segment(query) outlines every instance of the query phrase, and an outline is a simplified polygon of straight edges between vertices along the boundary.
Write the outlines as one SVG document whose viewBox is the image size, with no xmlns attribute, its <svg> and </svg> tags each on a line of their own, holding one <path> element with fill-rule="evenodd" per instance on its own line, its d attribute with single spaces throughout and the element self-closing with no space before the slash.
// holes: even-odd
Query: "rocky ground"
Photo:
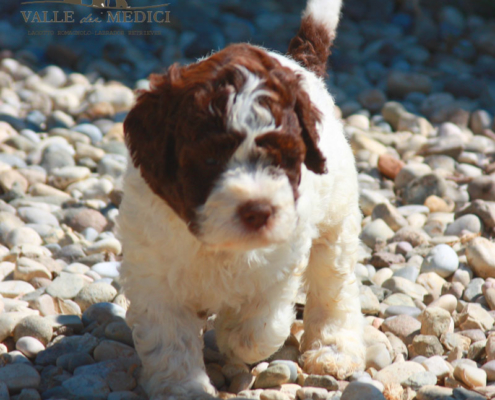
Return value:
<svg viewBox="0 0 495 400">
<path fill-rule="evenodd" d="M 495 220 L 495 22 L 484 18 L 495 11 L 487 2 L 481 16 L 462 1 L 426 7 L 414 1 L 348 1 L 332 60 L 333 70 L 328 80 L 357 160 L 363 215 L 362 247 L 356 272 L 361 282 L 361 301 L 367 323 L 365 336 L 369 346 L 365 372 L 353 375 L 348 381 L 305 375 L 298 364 L 302 323 L 298 319 L 284 347 L 268 361 L 243 369 L 226 363 L 217 350 L 213 330 L 205 333 L 205 360 L 210 378 L 225 399 L 235 397 L 268 400 L 454 399 L 458 400 L 495 398 L 495 245 L 493 241 Z M 99 58 L 62 39 L 28 38 L 16 24 L 15 2 L 7 0 L 0 4 L 5 19 L 0 20 L 0 132 L 0 399 L 145 399 L 137 380 L 140 367 L 124 318 L 127 302 L 118 285 L 121 245 L 114 231 L 121 195 L 121 179 L 127 162 L 121 122 L 132 105 L 134 88 L 146 88 L 145 74 L 177 60 L 187 61 L 232 39 L 249 39 L 283 50 L 297 26 L 303 2 L 265 2 L 251 9 L 237 2 L 215 2 L 200 22 L 181 10 L 183 23 L 161 28 L 168 34 L 166 44 L 103 38 L 94 45 Z M 205 37 L 193 32 L 197 29 L 209 31 Z M 301 298 L 298 312 L 305 306 Z"/>
</svg>

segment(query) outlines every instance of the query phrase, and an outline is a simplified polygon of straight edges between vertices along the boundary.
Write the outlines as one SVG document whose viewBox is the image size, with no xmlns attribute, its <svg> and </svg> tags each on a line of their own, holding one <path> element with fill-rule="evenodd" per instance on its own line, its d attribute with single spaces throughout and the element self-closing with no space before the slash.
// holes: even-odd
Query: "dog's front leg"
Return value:
<svg viewBox="0 0 495 400">
<path fill-rule="evenodd" d="M 202 322 L 193 311 L 178 305 L 173 306 L 153 301 L 146 302 L 146 308 L 137 307 L 142 302 L 136 301 L 137 306 L 133 308 L 132 302 L 127 315 L 127 320 L 132 329 L 135 346 L 143 365 L 143 384 L 151 399 L 158 400 L 210 399 L 216 392 L 209 379 L 204 369 L 204 365 L 200 332 Z"/>
<path fill-rule="evenodd" d="M 343 220 L 338 226 L 329 227 L 313 245 L 309 264 L 305 273 L 305 278 L 307 286 L 307 301 L 304 313 L 304 334 L 302 340 L 302 345 L 304 368 L 308 373 L 323 374 L 330 374 L 339 379 L 344 379 L 356 371 L 364 368 L 365 348 L 363 341 L 363 318 L 361 311 L 358 285 L 354 273 L 354 268 L 358 246 L 359 223 L 360 219 L 359 210 Z"/>
<path fill-rule="evenodd" d="M 241 362 L 251 364 L 267 358 L 279 349 L 290 334 L 290 328 L 295 318 L 294 301 L 300 281 L 298 275 L 290 275 L 286 279 L 271 286 L 256 294 L 255 298 L 235 309 L 231 308 L 226 308 L 219 313 L 215 322 L 217 342 L 221 352 L 227 356 L 232 363 Z"/>
</svg>

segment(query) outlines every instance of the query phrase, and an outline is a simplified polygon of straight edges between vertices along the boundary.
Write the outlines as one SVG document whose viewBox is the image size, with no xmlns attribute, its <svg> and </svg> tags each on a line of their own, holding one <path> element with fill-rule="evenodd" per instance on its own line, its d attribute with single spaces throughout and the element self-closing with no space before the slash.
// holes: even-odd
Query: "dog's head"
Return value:
<svg viewBox="0 0 495 400">
<path fill-rule="evenodd" d="M 164 75 L 152 75 L 150 90 L 142 93 L 125 121 L 126 140 L 134 163 L 151 189 L 159 196 L 188 224 L 190 231 L 205 243 L 224 248 L 255 248 L 286 240 L 294 229 L 297 221 L 296 204 L 303 162 L 313 173 L 325 173 L 325 159 L 318 147 L 318 134 L 316 128 L 320 115 L 301 86 L 300 77 L 261 49 L 244 44 L 231 46 L 197 63 L 182 67 L 174 64 Z"/>
</svg>

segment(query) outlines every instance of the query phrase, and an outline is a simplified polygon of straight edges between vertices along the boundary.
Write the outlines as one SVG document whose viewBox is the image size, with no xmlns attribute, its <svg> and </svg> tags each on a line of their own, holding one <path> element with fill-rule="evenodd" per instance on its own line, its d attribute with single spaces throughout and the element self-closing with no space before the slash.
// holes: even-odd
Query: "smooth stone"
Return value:
<svg viewBox="0 0 495 400">
<path fill-rule="evenodd" d="M 446 361 L 442 357 L 437 355 L 429 358 L 425 360 L 421 363 L 425 368 L 428 371 L 435 375 L 437 379 L 443 379 L 451 373 L 451 368 Z"/>
<path fill-rule="evenodd" d="M 25 257 L 20 257 L 16 263 L 16 267 L 14 271 L 14 279 L 17 280 L 30 281 L 35 278 L 42 278 L 51 280 L 53 274 L 42 264 L 32 259 Z"/>
<path fill-rule="evenodd" d="M 49 315 L 44 318 L 52 325 L 52 327 L 56 329 L 62 326 L 65 326 L 70 328 L 77 333 L 81 331 L 84 327 L 80 316 L 78 315 Z"/>
<path fill-rule="evenodd" d="M 409 361 L 404 361 L 406 362 L 392 364 L 386 367 L 377 373 L 373 378 L 381 382 L 385 385 L 390 384 L 394 384 L 396 383 L 401 384 L 406 381 L 410 377 L 419 372 L 424 372 L 425 370 L 423 366 L 415 362 Z"/>
<path fill-rule="evenodd" d="M 119 240 L 115 238 L 107 238 L 109 239 L 100 240 L 89 246 L 85 249 L 87 254 L 92 254 L 105 252 L 112 253 L 117 255 L 121 254 L 122 250 L 122 246 Z"/>
<path fill-rule="evenodd" d="M 290 381 L 292 383 L 296 382 L 298 373 L 298 367 L 296 363 L 292 361 L 286 360 L 272 360 L 269 365 L 273 365 L 282 364 L 288 366 L 291 372 Z"/>
<path fill-rule="evenodd" d="M 117 295 L 117 291 L 112 285 L 102 282 L 96 282 L 83 287 L 76 296 L 73 300 L 80 306 L 82 313 L 89 307 L 94 304 L 104 302 L 112 302 Z"/>
<path fill-rule="evenodd" d="M 68 211 L 65 215 L 64 222 L 77 232 L 81 232 L 90 227 L 94 229 L 99 233 L 102 232 L 108 223 L 106 219 L 99 211 L 87 208 L 81 209 L 72 209 Z"/>
<path fill-rule="evenodd" d="M 299 399 L 324 400 L 327 400 L 328 398 L 329 393 L 326 389 L 322 388 L 305 387 L 299 388 L 296 393 L 296 398 Z M 240 396 L 243 393 L 239 393 Z"/>
<path fill-rule="evenodd" d="M 32 207 L 20 207 L 18 210 L 18 214 L 26 223 L 47 225 L 57 227 L 59 226 L 59 222 L 55 216 L 49 212 L 38 208 Z"/>
<path fill-rule="evenodd" d="M 443 308 L 437 307 L 429 307 L 424 310 L 418 319 L 422 322 L 421 329 L 421 335 L 433 335 L 439 337 L 443 334 L 449 332 L 453 332 L 454 327 L 454 323 L 448 311 L 444 310 Z"/>
<path fill-rule="evenodd" d="M 465 383 L 468 387 L 472 388 L 482 386 L 486 386 L 487 378 L 487 373 L 482 369 L 476 368 L 464 363 L 460 363 L 462 364 L 457 364 L 454 370 L 454 377 Z"/>
<path fill-rule="evenodd" d="M 91 270 L 99 274 L 100 276 L 114 279 L 119 277 L 120 273 L 119 271 L 120 269 L 120 265 L 121 263 L 117 261 L 110 261 L 108 262 L 97 263 L 91 267 Z"/>
<path fill-rule="evenodd" d="M 69 336 L 65 337 L 51 345 L 37 355 L 36 360 L 36 364 L 45 365 L 54 364 L 59 357 L 65 354 L 74 353 L 89 353 L 93 351 L 98 344 L 98 339 L 87 333 L 82 336 Z"/>
<path fill-rule="evenodd" d="M 62 386 L 67 389 L 72 396 L 76 396 L 78 398 L 82 398 L 96 400 L 106 400 L 108 395 L 110 394 L 110 390 L 104 379 L 99 376 L 93 375 L 77 375 L 63 382 Z"/>
<path fill-rule="evenodd" d="M 482 295 L 482 289 L 484 282 L 485 281 L 481 278 L 476 278 L 470 281 L 464 291 L 463 297 L 463 301 L 464 300 L 468 302 L 474 302 L 476 298 Z"/>
<path fill-rule="evenodd" d="M 392 360 L 389 352 L 386 346 L 382 343 L 378 343 L 374 345 L 367 348 L 366 353 L 366 369 L 373 368 L 379 371 L 392 363 Z M 334 389 L 328 389 L 331 390 L 336 390 Z M 312 384 L 308 386 L 313 386 Z"/>
<path fill-rule="evenodd" d="M 390 290 L 394 293 L 401 293 L 405 294 L 409 296 L 413 299 L 422 301 L 424 296 L 429 292 L 422 286 L 412 282 L 404 278 L 398 277 L 393 277 L 383 282 L 382 287 Z"/>
<path fill-rule="evenodd" d="M 427 385 L 419 389 L 417 393 L 417 400 L 450 400 L 454 398 L 452 396 L 454 391 L 450 388 L 443 387 L 431 385 Z"/>
<path fill-rule="evenodd" d="M 32 285 L 26 282 L 18 280 L 11 280 L 9 281 L 0 281 L 0 295 L 6 298 L 16 298 L 23 295 L 32 292 L 36 289 Z"/>
<path fill-rule="evenodd" d="M 104 361 L 113 359 L 124 358 L 131 358 L 135 356 L 136 352 L 133 348 L 122 343 L 110 340 L 104 340 L 95 348 L 93 356 L 96 362 Z"/>
<path fill-rule="evenodd" d="M 487 239 L 482 237 L 477 237 L 470 241 L 466 247 L 466 255 L 469 266 L 473 269 L 474 273 L 478 276 L 485 279 L 490 277 L 495 279 L 495 244 Z"/>
<path fill-rule="evenodd" d="M 414 318 L 418 318 L 421 313 L 420 309 L 416 307 L 398 306 L 388 306 L 384 312 L 384 317 L 387 318 L 392 316 L 403 315 L 408 315 Z"/>
<path fill-rule="evenodd" d="M 437 307 L 442 308 L 451 314 L 456 310 L 458 302 L 456 297 L 454 295 L 450 294 L 445 294 L 438 298 L 428 305 L 428 307 Z"/>
<path fill-rule="evenodd" d="M 486 372 L 488 381 L 495 381 L 495 360 L 493 360 L 485 363 L 482 367 L 482 369 Z"/>
<path fill-rule="evenodd" d="M 25 336 L 21 338 L 16 342 L 16 349 L 22 352 L 26 357 L 31 358 L 36 357 L 39 352 L 45 350 L 45 346 L 37 339 L 33 337 Z"/>
<path fill-rule="evenodd" d="M 87 167 L 75 166 L 64 166 L 66 167 L 56 168 L 51 171 L 51 176 L 50 180 L 52 185 L 59 189 L 64 190 L 70 185 L 88 178 L 91 174 L 91 170 Z"/>
<path fill-rule="evenodd" d="M 445 278 L 453 274 L 457 269 L 459 265 L 459 259 L 455 251 L 449 245 L 441 244 L 434 247 L 425 258 L 421 266 L 421 273 L 434 272 L 440 276 Z"/>
<path fill-rule="evenodd" d="M 360 293 L 361 311 L 365 314 L 369 314 L 374 315 L 379 313 L 380 309 L 380 304 L 378 299 L 369 287 L 365 286 L 360 286 Z"/>
<path fill-rule="evenodd" d="M 56 359 L 56 363 L 57 367 L 63 368 L 71 373 L 73 373 L 75 369 L 81 366 L 90 365 L 95 363 L 95 361 L 89 354 L 85 353 L 79 353 L 75 352 L 77 353 L 72 353 L 64 354 L 60 356 Z"/>
<path fill-rule="evenodd" d="M 95 321 L 101 324 L 112 321 L 121 319 L 125 319 L 126 311 L 121 307 L 115 304 L 106 302 L 108 303 L 99 303 L 91 305 L 82 315 L 82 320 L 85 326 L 88 326 L 90 323 Z"/>
<path fill-rule="evenodd" d="M 42 317 L 36 315 L 32 315 L 24 318 L 18 322 L 13 332 L 14 339 L 16 342 L 23 337 L 33 337 L 38 340 L 45 346 L 51 341 L 53 334 L 53 330 L 52 326 L 49 321 Z"/>
<path fill-rule="evenodd" d="M 467 214 L 457 219 L 446 228 L 445 235 L 461 236 L 466 233 L 480 233 L 482 229 L 481 222 L 477 215 L 471 214 Z"/>
<path fill-rule="evenodd" d="M 382 323 L 381 328 L 384 332 L 390 332 L 399 338 L 407 344 L 412 342 L 413 336 L 420 333 L 421 324 L 418 320 L 408 315 L 401 315 L 394 317 L 389 317 Z"/>
<path fill-rule="evenodd" d="M 329 375 L 308 375 L 304 382 L 304 386 L 322 388 L 326 389 L 330 391 L 334 391 L 338 390 L 339 386 L 337 380 L 333 377 Z"/>
<path fill-rule="evenodd" d="M 88 282 L 83 278 L 81 276 L 69 273 L 62 272 L 46 289 L 46 293 L 50 295 L 55 298 L 68 299 L 73 299 L 79 292 Z"/>
<path fill-rule="evenodd" d="M 437 376 L 431 372 L 427 371 L 422 371 L 411 376 L 405 381 L 403 383 L 404 386 L 410 387 L 414 390 L 418 390 L 422 387 L 426 385 L 435 385 L 437 382 Z"/>
<path fill-rule="evenodd" d="M 424 335 L 420 334 L 420 335 L 415 336 L 412 343 L 409 347 L 410 356 L 413 357 L 420 355 L 426 357 L 431 357 L 437 355 L 443 355 L 444 351 L 443 347 L 439 340 L 436 336 L 430 335 Z"/>
<path fill-rule="evenodd" d="M 8 364 L 0 368 L 0 382 L 3 382 L 8 386 L 9 392 L 14 393 L 21 391 L 22 389 L 29 388 L 37 389 L 40 383 L 40 376 L 37 370 L 30 365 L 23 363 L 15 363 L 13 364 Z"/>
<path fill-rule="evenodd" d="M 33 229 L 25 226 L 21 227 L 15 228 L 9 232 L 6 239 L 6 243 L 9 248 L 12 248 L 16 246 L 20 246 L 26 244 L 38 245 L 39 246 L 43 244 L 43 241 L 38 233 Z"/>
<path fill-rule="evenodd" d="M 394 272 L 393 275 L 395 277 L 399 277 L 404 278 L 414 283 L 417 279 L 419 275 L 420 271 L 416 266 L 407 266 L 405 267 L 400 269 Z"/>
<path fill-rule="evenodd" d="M 429 244 L 430 238 L 428 234 L 421 229 L 408 226 L 400 229 L 395 234 L 391 240 L 393 242 L 408 242 L 414 247 L 416 247 L 425 244 Z"/>
<path fill-rule="evenodd" d="M 492 328 L 495 320 L 491 315 L 478 304 L 474 303 L 468 303 L 461 312 L 458 317 L 458 322 L 459 326 L 462 330 L 479 329 L 486 331 Z"/>
<path fill-rule="evenodd" d="M 385 242 L 394 236 L 394 232 L 384 221 L 380 219 L 376 219 L 365 226 L 360 236 L 361 239 L 368 247 L 373 248 L 379 242 Z"/>
<path fill-rule="evenodd" d="M 384 395 L 372 384 L 355 381 L 350 383 L 344 390 L 339 400 L 360 400 L 364 399 L 369 400 L 385 400 Z"/>
<path fill-rule="evenodd" d="M 288 366 L 281 364 L 269 366 L 266 370 L 262 371 L 256 378 L 254 385 L 255 388 L 269 388 L 276 387 L 282 384 L 290 381 L 290 370 Z"/>
<path fill-rule="evenodd" d="M 109 339 L 114 340 L 126 344 L 130 346 L 134 346 L 134 344 L 131 330 L 125 322 L 117 321 L 116 322 L 112 322 L 107 325 L 105 329 L 105 337 Z"/>
<path fill-rule="evenodd" d="M 28 389 L 22 389 L 22 390 L 18 398 L 18 400 L 41 400 L 41 397 L 37 389 L 32 389 L 26 388 Z"/>
<path fill-rule="evenodd" d="M 416 204 L 420 205 L 424 203 L 427 198 L 432 195 L 435 195 L 439 197 L 443 197 L 447 190 L 447 184 L 444 178 L 435 173 L 430 173 L 417 178 L 408 183 L 405 189 L 404 199 L 407 204 Z"/>
</svg>

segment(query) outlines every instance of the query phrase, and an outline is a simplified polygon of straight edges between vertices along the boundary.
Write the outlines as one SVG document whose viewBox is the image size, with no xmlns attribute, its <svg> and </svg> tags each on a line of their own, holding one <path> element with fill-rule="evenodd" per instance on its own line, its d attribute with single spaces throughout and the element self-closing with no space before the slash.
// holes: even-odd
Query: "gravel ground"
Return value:
<svg viewBox="0 0 495 400">
<path fill-rule="evenodd" d="M 365 370 L 344 381 L 304 374 L 298 364 L 302 321 L 298 319 L 284 347 L 269 360 L 244 369 L 226 363 L 216 348 L 214 330 L 206 331 L 204 353 L 207 371 L 223 398 L 251 398 L 265 400 L 453 399 L 458 400 L 495 398 L 495 186 L 495 23 L 463 9 L 450 6 L 419 7 L 415 1 L 348 1 L 332 61 L 334 69 L 328 81 L 336 98 L 358 164 L 363 218 L 362 245 L 356 272 L 360 282 L 368 350 Z M 135 60 L 143 55 L 132 51 L 145 42 L 129 42 L 128 52 L 119 54 L 110 39 L 101 38 L 99 58 L 90 63 L 84 51 L 67 58 L 70 43 L 60 39 L 55 50 L 52 44 L 33 51 L 36 40 L 15 35 L 15 18 L 0 21 L 0 132 L 0 400 L 71 399 L 146 399 L 138 380 L 140 366 L 124 316 L 128 304 L 118 284 L 122 247 L 114 232 L 126 159 L 122 122 L 133 103 L 133 89 L 146 87 L 145 74 L 175 60 L 188 61 L 213 43 L 190 37 L 188 26 L 161 27 L 171 38 L 159 52 L 152 49 L 149 62 L 128 64 L 125 57 Z M 221 46 L 232 37 L 270 38 L 267 44 L 282 50 L 297 26 L 302 2 L 290 2 L 284 7 L 272 0 L 251 12 L 235 1 L 229 9 L 220 0 L 205 16 Z M 300 318 L 305 304 L 302 295 L 297 310 Z M 0 7 L 16 6 L 7 0 Z M 286 21 L 287 31 L 278 29 Z M 58 60 L 59 66 L 45 64 Z"/>
</svg>

